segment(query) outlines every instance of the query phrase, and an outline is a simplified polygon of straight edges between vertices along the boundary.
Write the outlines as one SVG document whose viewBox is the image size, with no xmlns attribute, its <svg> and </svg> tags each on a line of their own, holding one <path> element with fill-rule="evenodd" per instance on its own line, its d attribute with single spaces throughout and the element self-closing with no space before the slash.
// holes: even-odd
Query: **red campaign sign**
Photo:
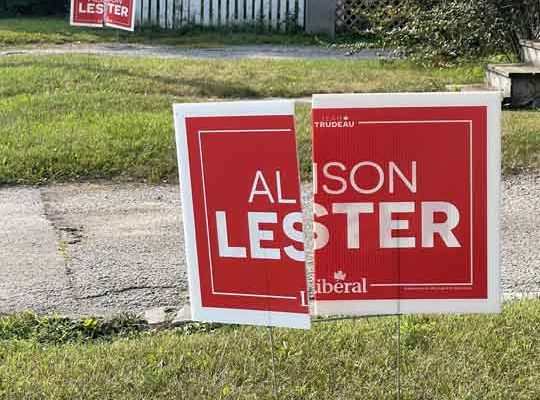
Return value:
<svg viewBox="0 0 540 400">
<path fill-rule="evenodd" d="M 131 31 L 134 31 L 135 17 L 135 0 L 106 0 L 106 5 L 105 26 Z"/>
<path fill-rule="evenodd" d="M 135 19 L 135 0 L 71 0 L 71 4 L 70 21 L 71 25 L 80 26 L 101 27 L 106 26 L 130 31 L 134 31 Z M 105 20 L 104 17 L 104 10 L 105 12 Z"/>
<path fill-rule="evenodd" d="M 77 26 L 103 27 L 103 22 L 104 0 L 71 0 L 70 17 L 70 24 Z"/>
<path fill-rule="evenodd" d="M 314 97 L 313 128 L 315 243 L 315 309 L 318 314 L 345 314 L 358 315 L 426 312 L 495 312 L 499 310 L 499 271 L 498 212 L 500 169 L 500 97 L 499 93 L 433 93 L 423 94 L 322 95 Z"/>
<path fill-rule="evenodd" d="M 307 298 L 302 226 L 301 202 L 294 122 L 294 103 L 289 101 L 211 103 L 201 104 L 176 104 L 174 108 L 186 242 L 186 253 L 189 275 L 192 318 L 196 320 L 287 327 L 308 328 L 310 323 Z"/>
</svg>

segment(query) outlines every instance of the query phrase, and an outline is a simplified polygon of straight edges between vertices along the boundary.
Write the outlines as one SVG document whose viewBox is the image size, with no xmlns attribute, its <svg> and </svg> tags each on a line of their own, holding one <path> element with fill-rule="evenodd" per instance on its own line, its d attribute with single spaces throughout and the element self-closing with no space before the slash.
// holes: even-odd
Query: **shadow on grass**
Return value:
<svg viewBox="0 0 540 400">
<path fill-rule="evenodd" d="M 40 67 L 49 70 L 57 69 L 55 70 L 71 71 L 76 69 L 97 74 L 112 74 L 149 81 L 152 83 L 176 86 L 187 86 L 193 90 L 188 93 L 180 89 L 167 92 L 167 94 L 182 97 L 187 96 L 208 97 L 231 98 L 256 98 L 267 97 L 269 93 L 257 90 L 247 84 L 243 84 L 237 81 L 235 82 L 226 83 L 221 80 L 208 77 L 206 74 L 204 78 L 174 78 L 163 76 L 158 76 L 145 73 L 138 73 L 132 70 L 125 68 L 117 68 L 109 69 L 96 63 L 66 62 L 52 62 L 48 60 L 40 60 L 36 61 L 10 61 L 0 65 L 0 71 L 7 68 Z M 27 94 L 27 90 L 23 88 L 20 90 L 13 90 L 2 95 L 7 97 Z M 137 90 L 133 90 L 132 93 L 137 93 Z M 220 72 L 216 71 L 216 76 Z"/>
</svg>

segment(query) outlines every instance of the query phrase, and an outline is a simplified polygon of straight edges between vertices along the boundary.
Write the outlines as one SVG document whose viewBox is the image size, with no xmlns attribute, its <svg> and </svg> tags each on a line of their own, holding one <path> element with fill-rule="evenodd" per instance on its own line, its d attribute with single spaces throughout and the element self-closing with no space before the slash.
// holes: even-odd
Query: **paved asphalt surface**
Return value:
<svg viewBox="0 0 540 400">
<path fill-rule="evenodd" d="M 0 50 L 0 56 L 19 55 L 40 55 L 73 54 L 117 55 L 132 56 L 146 56 L 166 58 L 229 59 L 249 58 L 254 59 L 292 59 L 296 58 L 307 59 L 369 59 L 394 57 L 391 52 L 375 49 L 364 49 L 351 54 L 350 49 L 334 47 L 308 46 L 280 46 L 268 45 L 246 46 L 232 46 L 209 48 L 203 49 L 156 45 L 124 44 L 65 44 L 61 45 L 25 48 L 11 48 Z"/>
<path fill-rule="evenodd" d="M 0 281 L 0 314 L 29 308 L 41 313 L 57 312 L 70 315 L 109 315 L 120 312 L 141 312 L 151 308 L 169 306 L 177 308 L 186 303 L 187 292 L 179 188 L 175 185 L 152 186 L 143 184 L 79 183 L 39 187 L 7 187 L 0 189 Z M 505 294 L 540 293 L 540 215 L 540 176 L 520 175 L 505 178 L 503 189 L 502 242 L 502 277 Z M 307 186 L 304 191 L 307 219 L 311 209 L 309 202 L 310 191 Z M 311 240 L 305 247 L 311 249 Z"/>
</svg>

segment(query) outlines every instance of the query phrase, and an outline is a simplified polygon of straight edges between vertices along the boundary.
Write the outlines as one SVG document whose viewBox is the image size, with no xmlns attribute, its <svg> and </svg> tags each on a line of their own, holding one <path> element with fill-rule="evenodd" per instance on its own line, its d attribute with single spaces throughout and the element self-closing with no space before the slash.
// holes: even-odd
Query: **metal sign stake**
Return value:
<svg viewBox="0 0 540 400">
<path fill-rule="evenodd" d="M 278 391 L 276 373 L 276 367 L 275 354 L 274 350 L 275 344 L 273 334 L 272 326 L 268 326 L 269 339 L 270 343 L 271 350 L 272 368 L 272 388 L 273 396 L 276 400 L 278 397 Z"/>
<path fill-rule="evenodd" d="M 397 363 L 396 380 L 397 394 L 396 396 L 397 400 L 400 400 L 401 394 L 401 355 L 400 332 L 400 325 L 401 315 L 402 314 L 398 313 L 397 318 Z"/>
</svg>

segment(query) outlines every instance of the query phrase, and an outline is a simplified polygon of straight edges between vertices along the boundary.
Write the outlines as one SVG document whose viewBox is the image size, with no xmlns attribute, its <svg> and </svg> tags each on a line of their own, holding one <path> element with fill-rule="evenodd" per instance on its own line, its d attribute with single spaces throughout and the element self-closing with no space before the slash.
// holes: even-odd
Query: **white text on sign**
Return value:
<svg viewBox="0 0 540 400">
<path fill-rule="evenodd" d="M 104 3 L 84 3 L 80 2 L 79 5 L 79 14 L 103 14 L 104 8 Z M 128 17 L 129 11 L 127 7 L 120 5 L 116 4 L 112 4 L 108 2 L 106 6 L 108 14 L 110 14 L 122 17 Z"/>
<path fill-rule="evenodd" d="M 266 211 L 254 212 L 247 212 L 246 223 L 249 235 L 249 253 L 251 259 L 264 259 L 281 260 L 283 251 L 291 260 L 304 262 L 304 251 L 292 245 L 287 246 L 282 249 L 263 246 L 263 241 L 274 241 L 274 231 L 268 228 L 264 229 L 260 225 L 278 224 L 278 213 Z M 280 171 L 275 171 L 274 177 L 275 181 L 276 193 L 272 193 L 269 184 L 262 171 L 257 171 L 255 175 L 247 202 L 252 204 L 256 197 L 264 197 L 270 204 L 296 204 L 296 199 L 284 197 Z M 215 212 L 218 242 L 219 256 L 229 258 L 248 258 L 247 246 L 232 246 L 229 241 L 229 223 L 226 211 L 222 210 Z M 286 236 L 293 241 L 303 244 L 302 217 L 302 212 L 290 212 L 279 223 Z"/>
<path fill-rule="evenodd" d="M 361 249 L 360 227 L 363 218 L 373 218 L 377 207 L 378 215 L 378 243 L 380 248 L 434 248 L 436 241 L 434 237 L 438 236 L 446 247 L 461 247 L 459 241 L 452 231 L 459 225 L 460 215 L 458 208 L 452 203 L 438 199 L 417 201 L 389 201 L 376 204 L 372 202 L 333 202 L 330 210 L 318 204 L 314 204 L 314 213 L 316 217 L 324 217 L 330 213 L 343 215 L 345 228 L 347 232 L 347 249 Z M 314 191 L 316 195 L 319 190 L 330 196 L 338 196 L 348 191 L 350 186 L 358 195 L 370 195 L 385 189 L 390 194 L 394 194 L 398 185 L 402 185 L 412 194 L 417 194 L 417 161 L 411 161 L 406 170 L 393 161 L 384 166 L 371 161 L 361 161 L 349 168 L 339 161 L 331 161 L 324 164 L 319 172 L 318 164 L 314 164 Z M 408 231 L 410 222 L 403 214 L 412 214 L 420 212 L 421 233 L 419 238 L 412 236 L 394 236 L 395 231 Z M 330 240 L 329 230 L 320 222 L 314 222 L 315 250 L 324 248 Z M 362 178 L 362 175 L 367 173 L 376 177 L 368 186 Z M 444 220 L 440 221 L 439 215 L 444 215 Z M 393 214 L 400 214 L 399 218 Z"/>
</svg>

